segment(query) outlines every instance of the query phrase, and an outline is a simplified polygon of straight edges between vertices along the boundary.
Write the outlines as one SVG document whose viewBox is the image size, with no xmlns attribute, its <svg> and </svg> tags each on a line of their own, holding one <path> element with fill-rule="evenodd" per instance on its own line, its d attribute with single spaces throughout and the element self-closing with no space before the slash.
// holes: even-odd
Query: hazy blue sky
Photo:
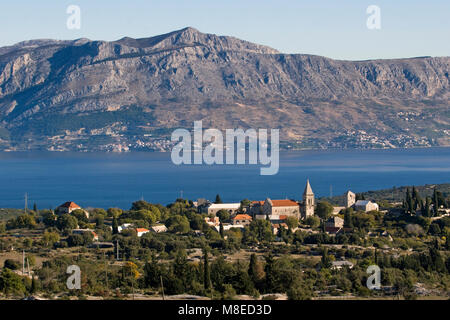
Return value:
<svg viewBox="0 0 450 320">
<path fill-rule="evenodd" d="M 10 45 L 20 41 L 39 38 L 72 39 L 84 37 L 97 40 L 115 40 L 124 36 L 137 37 L 147 37 L 191 26 L 203 32 L 234 36 L 246 40 L 267 45 L 287 53 L 308 53 L 343 59 L 393 58 L 430 55 L 435 56 L 450 56 L 450 0 L 429 0 L 425 1 L 411 0 L 282 0 L 185 0 L 125 0 L 121 1 L 105 0 L 42 0 L 36 1 L 26 0 L 2 1 L 0 5 L 0 46 Z M 81 7 L 81 30 L 69 30 L 66 26 L 67 15 L 66 10 L 71 3 Z M 381 9 L 381 30 L 369 30 L 366 26 L 367 15 L 365 9 L 370 5 L 378 5 Z"/>
</svg>

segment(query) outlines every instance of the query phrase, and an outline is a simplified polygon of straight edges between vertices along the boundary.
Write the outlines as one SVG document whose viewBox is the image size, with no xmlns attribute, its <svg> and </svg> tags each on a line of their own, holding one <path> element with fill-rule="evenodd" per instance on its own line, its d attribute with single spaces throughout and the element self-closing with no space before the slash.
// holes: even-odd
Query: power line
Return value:
<svg viewBox="0 0 450 320">
<path fill-rule="evenodd" d="M 25 203 L 25 208 L 24 206 L 25 210 L 25 214 L 27 214 L 27 207 L 28 197 L 26 192 L 24 197 Z"/>
</svg>

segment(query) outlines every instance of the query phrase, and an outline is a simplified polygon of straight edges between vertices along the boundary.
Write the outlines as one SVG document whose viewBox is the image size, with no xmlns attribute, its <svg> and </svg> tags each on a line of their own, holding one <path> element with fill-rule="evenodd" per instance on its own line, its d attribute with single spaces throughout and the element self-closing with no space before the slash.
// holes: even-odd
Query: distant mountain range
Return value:
<svg viewBox="0 0 450 320">
<path fill-rule="evenodd" d="M 450 86 L 449 73 L 450 57 L 424 57 L 400 59 L 357 61 L 344 61 L 303 54 L 283 54 L 271 48 L 230 37 L 202 33 L 191 27 L 158 36 L 140 39 L 125 38 L 112 42 L 81 39 L 72 41 L 32 40 L 0 48 L 0 150 L 115 151 L 140 150 L 169 150 L 170 133 L 177 127 L 192 128 L 194 120 L 203 120 L 204 127 L 223 128 L 279 128 L 282 148 L 384 148 L 450 145 Z"/>
</svg>

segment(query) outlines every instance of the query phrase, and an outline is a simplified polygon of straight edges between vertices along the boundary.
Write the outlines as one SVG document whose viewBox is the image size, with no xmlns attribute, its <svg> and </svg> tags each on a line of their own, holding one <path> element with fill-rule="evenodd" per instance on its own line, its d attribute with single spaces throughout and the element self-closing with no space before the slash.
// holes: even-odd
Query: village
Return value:
<svg viewBox="0 0 450 320">
<path fill-rule="evenodd" d="M 205 199 L 200 199 L 192 202 L 194 208 L 201 214 L 208 215 L 204 219 L 207 225 L 220 232 L 220 230 L 227 231 L 231 229 L 243 229 L 251 224 L 252 220 L 265 220 L 269 221 L 276 241 L 281 241 L 281 237 L 277 237 L 281 229 L 287 230 L 291 228 L 287 224 L 289 218 L 295 221 L 306 220 L 311 217 L 315 217 L 316 202 L 314 194 L 308 179 L 303 194 L 303 201 L 298 201 L 287 199 L 272 199 L 268 198 L 263 201 L 248 201 L 245 205 L 241 202 L 233 203 L 223 203 L 220 201 L 212 202 Z M 379 211 L 378 204 L 369 200 L 356 200 L 356 194 L 349 190 L 345 195 L 346 199 L 345 206 L 336 206 L 332 207 L 331 216 L 324 222 L 324 230 L 327 234 L 334 235 L 353 230 L 344 227 L 344 219 L 339 216 L 342 210 L 351 208 L 357 211 L 366 212 Z M 125 223 L 117 227 L 119 233 L 125 230 L 134 230 L 138 238 L 149 232 L 159 233 L 167 232 L 168 228 L 162 223 L 158 222 L 147 228 L 141 228 L 136 226 L 132 223 Z M 56 215 L 69 214 L 76 210 L 81 210 L 89 219 L 89 212 L 83 209 L 74 202 L 67 202 L 56 208 Z M 80 234 L 87 233 L 91 234 L 94 242 L 98 242 L 99 238 L 93 229 L 73 229 L 71 234 Z M 297 226 L 291 229 L 292 232 L 299 230 L 311 233 L 319 233 L 311 229 L 302 229 Z M 228 219 L 220 219 L 224 212 Z M 199 234 L 200 230 L 194 230 Z M 224 223 L 222 220 L 229 221 Z M 385 232 L 383 235 L 388 236 Z"/>
<path fill-rule="evenodd" d="M 317 199 L 308 179 L 299 200 L 289 199 L 244 200 L 233 203 L 224 203 L 218 194 L 213 202 L 204 198 L 193 201 L 180 198 L 166 206 L 149 203 L 143 200 L 135 201 L 129 210 L 118 209 L 84 208 L 72 201 L 67 201 L 53 210 L 33 208 L 0 224 L 0 263 L 9 277 L 16 277 L 23 286 L 17 285 L 20 289 L 0 288 L 5 295 L 39 291 L 33 285 L 46 293 L 39 298 L 51 298 L 78 295 L 65 288 L 65 270 L 60 266 L 81 263 L 92 278 L 86 279 L 84 294 L 93 297 L 98 295 L 97 286 L 102 287 L 102 295 L 126 298 L 136 287 L 141 298 L 161 299 L 161 280 L 166 284 L 165 293 L 174 295 L 189 294 L 199 299 L 207 293 L 218 298 L 223 297 L 271 297 L 275 299 L 318 299 L 337 296 L 351 298 L 370 295 L 381 298 L 400 295 L 404 298 L 427 296 L 441 296 L 448 280 L 450 212 L 447 193 L 434 190 L 434 195 L 422 198 L 416 188 L 407 188 L 403 202 L 365 199 L 365 195 L 347 191 L 339 205 L 334 205 L 322 198 Z M 383 266 L 389 275 L 383 278 L 382 290 L 370 290 L 364 287 L 367 276 L 364 269 L 373 264 Z M 178 283 L 180 263 L 193 274 L 182 284 Z M 422 272 L 443 273 L 441 286 Z M 284 279 L 286 263 L 292 266 L 289 272 L 302 272 L 290 280 Z M 236 274 L 223 278 L 217 271 L 226 266 Z M 205 268 L 211 268 L 211 284 L 204 283 Z M 414 279 L 409 271 L 399 276 L 397 268 L 414 270 L 417 274 Z M 136 278 L 123 277 L 124 272 L 135 272 Z M 276 280 L 268 280 L 271 272 L 275 273 Z M 241 288 L 242 277 L 249 283 Z M 145 288 L 153 288 L 149 297 Z"/>
</svg>

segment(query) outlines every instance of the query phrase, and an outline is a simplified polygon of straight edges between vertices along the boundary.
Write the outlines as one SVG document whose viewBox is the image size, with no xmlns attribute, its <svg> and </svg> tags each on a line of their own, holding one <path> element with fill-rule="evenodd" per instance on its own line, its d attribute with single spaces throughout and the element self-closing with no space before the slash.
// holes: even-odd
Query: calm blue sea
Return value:
<svg viewBox="0 0 450 320">
<path fill-rule="evenodd" d="M 432 148 L 426 149 L 364 150 L 334 151 L 309 151 L 281 152 L 279 174 L 272 176 L 261 176 L 258 165 L 185 165 L 177 166 L 172 164 L 169 153 L 129 153 L 122 154 L 100 153 L 0 153 L 0 208 L 22 208 L 24 204 L 24 193 L 28 194 L 29 207 L 36 203 L 39 208 L 53 208 L 66 201 L 73 201 L 84 207 L 117 207 L 128 209 L 133 201 L 143 198 L 150 202 L 165 204 L 172 202 L 183 193 L 183 198 L 196 199 L 201 197 L 213 200 L 216 194 L 220 194 L 223 200 L 229 202 L 243 199 L 262 200 L 267 197 L 300 199 L 303 191 L 306 179 L 309 178 L 314 192 L 318 196 L 329 196 L 331 188 L 333 195 L 341 194 L 350 189 L 357 192 L 409 185 L 450 182 L 450 148 Z"/>
</svg>

